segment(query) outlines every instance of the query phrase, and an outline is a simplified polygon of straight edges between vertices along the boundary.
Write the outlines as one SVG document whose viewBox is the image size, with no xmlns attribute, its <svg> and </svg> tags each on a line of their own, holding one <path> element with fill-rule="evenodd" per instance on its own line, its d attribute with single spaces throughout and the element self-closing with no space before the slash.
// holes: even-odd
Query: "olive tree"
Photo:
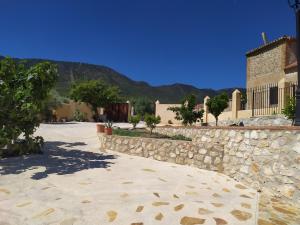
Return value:
<svg viewBox="0 0 300 225">
<path fill-rule="evenodd" d="M 94 119 L 96 122 L 99 118 L 99 114 L 98 109 L 100 107 L 105 108 L 109 104 L 118 102 L 120 98 L 120 91 L 118 87 L 108 85 L 101 80 L 89 80 L 91 81 L 86 81 L 78 83 L 73 84 L 70 91 L 70 98 L 78 102 L 83 102 L 88 104 L 91 108 L 94 114 Z"/>
<path fill-rule="evenodd" d="M 219 116 L 228 106 L 229 99 L 227 94 L 226 93 L 222 93 L 222 94 L 216 96 L 208 100 L 206 104 L 208 108 L 208 111 L 215 117 L 216 121 L 216 127 L 218 124 L 218 118 Z"/>
<path fill-rule="evenodd" d="M 27 69 L 22 63 L 18 63 L 9 58 L 5 58 L 0 63 L 0 149 L 8 154 L 20 154 L 40 151 L 40 148 L 43 141 L 41 137 L 34 138 L 33 134 L 36 128 L 40 123 L 40 115 L 43 109 L 44 102 L 48 97 L 50 90 L 54 87 L 57 77 L 57 70 L 56 66 L 48 62 L 39 63 Z M 25 139 L 21 142 L 17 140 L 22 133 Z"/>
<path fill-rule="evenodd" d="M 182 123 L 184 126 L 191 125 L 201 119 L 203 116 L 204 111 L 202 110 L 199 111 L 195 110 L 196 104 L 196 96 L 194 95 L 188 95 L 190 96 L 186 96 L 182 102 L 180 107 L 169 107 L 168 110 L 170 110 L 176 113 L 175 119 L 178 120 L 182 120 Z"/>
</svg>

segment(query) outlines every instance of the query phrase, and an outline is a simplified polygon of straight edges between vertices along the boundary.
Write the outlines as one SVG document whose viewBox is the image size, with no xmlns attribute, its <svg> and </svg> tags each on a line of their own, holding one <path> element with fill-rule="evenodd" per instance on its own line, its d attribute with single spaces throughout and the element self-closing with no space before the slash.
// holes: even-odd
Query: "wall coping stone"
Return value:
<svg viewBox="0 0 300 225">
<path fill-rule="evenodd" d="M 299 127 L 293 126 L 243 126 L 245 127 L 239 126 L 217 126 L 219 127 L 213 126 L 186 126 L 188 127 L 180 126 L 157 126 L 156 129 L 162 128 L 185 129 L 191 129 L 210 130 L 219 130 L 217 129 L 224 130 L 260 130 L 279 131 L 300 131 L 300 125 Z"/>
</svg>

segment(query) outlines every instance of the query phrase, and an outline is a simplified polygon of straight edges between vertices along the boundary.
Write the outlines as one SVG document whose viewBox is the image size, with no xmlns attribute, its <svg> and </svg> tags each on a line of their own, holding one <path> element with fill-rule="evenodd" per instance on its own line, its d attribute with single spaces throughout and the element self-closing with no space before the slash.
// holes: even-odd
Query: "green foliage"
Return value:
<svg viewBox="0 0 300 225">
<path fill-rule="evenodd" d="M 105 123 L 105 127 L 108 128 L 112 128 L 113 124 L 113 122 L 112 121 L 108 121 Z"/>
<path fill-rule="evenodd" d="M 78 122 L 82 122 L 86 121 L 86 113 L 82 113 L 79 109 L 76 109 L 73 116 L 73 119 Z"/>
<path fill-rule="evenodd" d="M 193 140 L 182 135 L 178 135 L 170 136 L 162 134 L 156 133 L 151 133 L 148 131 L 144 129 L 129 130 L 123 129 L 114 129 L 113 132 L 114 135 L 123 136 L 134 137 L 153 138 L 165 139 L 178 140 L 188 141 L 192 141 Z"/>
<path fill-rule="evenodd" d="M 118 102 L 120 98 L 120 90 L 116 87 L 107 85 L 107 84 L 100 80 L 91 80 L 89 81 L 85 81 L 80 83 L 76 83 L 71 87 L 70 96 L 72 99 L 78 102 L 84 102 L 88 104 L 90 106 L 94 113 L 94 117 L 95 121 L 99 120 L 98 106 L 99 107 L 105 108 L 109 104 Z"/>
<path fill-rule="evenodd" d="M 143 118 L 145 115 L 146 114 L 153 114 L 154 112 L 154 103 L 150 100 L 149 99 L 144 97 L 140 97 L 135 100 L 133 100 L 133 104 L 135 113 L 141 115 Z"/>
<path fill-rule="evenodd" d="M 216 121 L 216 127 L 218 124 L 218 118 L 219 116 L 228 106 L 229 99 L 227 94 L 226 93 L 222 93 L 222 94 L 216 96 L 208 100 L 206 104 L 210 113 L 215 117 Z"/>
<path fill-rule="evenodd" d="M 155 128 L 157 124 L 159 124 L 161 120 L 160 116 L 157 116 L 157 117 L 154 115 L 146 114 L 144 120 L 145 121 L 147 126 L 150 130 L 150 134 L 152 134 L 153 129 Z"/>
<path fill-rule="evenodd" d="M 139 115 L 131 116 L 129 118 L 129 124 L 130 122 L 133 126 L 133 129 L 135 129 L 137 125 L 140 121 L 141 120 L 141 116 L 138 114 Z"/>
<path fill-rule="evenodd" d="M 296 107 L 296 99 L 295 97 L 292 97 L 288 98 L 288 101 L 286 106 L 282 111 L 282 112 L 287 118 L 292 120 L 292 122 L 293 126 L 295 121 Z"/>
<path fill-rule="evenodd" d="M 42 119 L 47 122 L 50 122 L 55 121 L 56 123 L 56 118 L 54 114 L 53 113 L 54 110 L 60 106 L 65 103 L 68 103 L 69 101 L 67 98 L 63 97 L 54 89 L 52 89 L 49 94 L 43 105 L 42 114 Z"/>
<path fill-rule="evenodd" d="M 27 69 L 22 63 L 17 63 L 11 59 L 5 57 L 0 63 L 0 149 L 5 149 L 5 151 L 13 151 L 21 147 L 30 151 L 34 151 L 35 147 L 39 147 L 42 141 L 39 137 L 34 139 L 32 136 L 36 128 L 40 123 L 40 114 L 42 113 L 43 107 L 50 91 L 53 87 L 57 78 L 57 68 L 53 64 L 46 62 L 37 64 Z M 25 140 L 21 145 L 17 143 L 17 139 L 22 133 L 25 139 Z M 19 152 L 26 152 L 25 149 Z"/>
<path fill-rule="evenodd" d="M 195 111 L 196 103 L 196 96 L 194 95 L 188 95 L 190 96 L 186 96 L 184 100 L 181 102 L 181 106 L 179 107 L 169 107 L 168 110 L 170 110 L 176 113 L 175 119 L 178 120 L 182 120 L 182 123 L 184 126 L 191 125 L 201 119 L 203 116 L 204 111 L 203 110 L 197 111 Z"/>
</svg>

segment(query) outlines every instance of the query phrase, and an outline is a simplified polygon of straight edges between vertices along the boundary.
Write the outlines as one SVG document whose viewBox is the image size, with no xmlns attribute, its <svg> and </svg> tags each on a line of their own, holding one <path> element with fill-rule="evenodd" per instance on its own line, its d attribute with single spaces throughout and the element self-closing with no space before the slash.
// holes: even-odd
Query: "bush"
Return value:
<svg viewBox="0 0 300 225">
<path fill-rule="evenodd" d="M 169 125 L 173 124 L 172 120 L 168 120 L 168 124 L 171 124 Z"/>
<path fill-rule="evenodd" d="M 133 102 L 134 110 L 136 114 L 141 115 L 141 117 L 143 117 L 147 114 L 153 114 L 154 112 L 154 103 L 150 100 L 147 98 L 143 97 L 139 97 L 139 98 L 133 100 Z"/>
<path fill-rule="evenodd" d="M 144 119 L 148 128 L 150 129 L 150 133 L 151 135 L 154 128 L 155 128 L 157 124 L 159 124 L 161 120 L 160 116 L 158 116 L 146 114 L 145 117 L 145 119 Z"/>
<path fill-rule="evenodd" d="M 82 122 L 86 121 L 86 113 L 82 113 L 80 110 L 76 109 L 73 116 L 73 119 L 78 122 Z"/>
<path fill-rule="evenodd" d="M 136 115 L 134 116 L 130 116 L 129 119 L 129 124 L 130 122 L 133 126 L 133 129 L 135 129 L 137 125 L 140 121 L 141 120 L 141 116 L 140 115 Z"/>
<path fill-rule="evenodd" d="M 296 101 L 295 97 L 290 97 L 288 100 L 288 102 L 286 106 L 282 111 L 282 112 L 287 118 L 292 120 L 292 124 L 293 126 L 295 122 L 296 106 Z"/>
</svg>

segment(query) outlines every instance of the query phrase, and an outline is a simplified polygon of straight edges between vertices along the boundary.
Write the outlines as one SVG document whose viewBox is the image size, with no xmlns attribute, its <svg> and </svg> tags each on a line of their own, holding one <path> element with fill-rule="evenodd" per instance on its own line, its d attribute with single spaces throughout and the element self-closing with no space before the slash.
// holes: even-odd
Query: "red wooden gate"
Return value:
<svg viewBox="0 0 300 225">
<path fill-rule="evenodd" d="M 115 104 L 111 104 L 107 107 L 106 108 L 104 113 L 105 113 L 107 120 L 115 122 L 128 122 L 129 105 L 126 103 L 113 103 Z"/>
</svg>

